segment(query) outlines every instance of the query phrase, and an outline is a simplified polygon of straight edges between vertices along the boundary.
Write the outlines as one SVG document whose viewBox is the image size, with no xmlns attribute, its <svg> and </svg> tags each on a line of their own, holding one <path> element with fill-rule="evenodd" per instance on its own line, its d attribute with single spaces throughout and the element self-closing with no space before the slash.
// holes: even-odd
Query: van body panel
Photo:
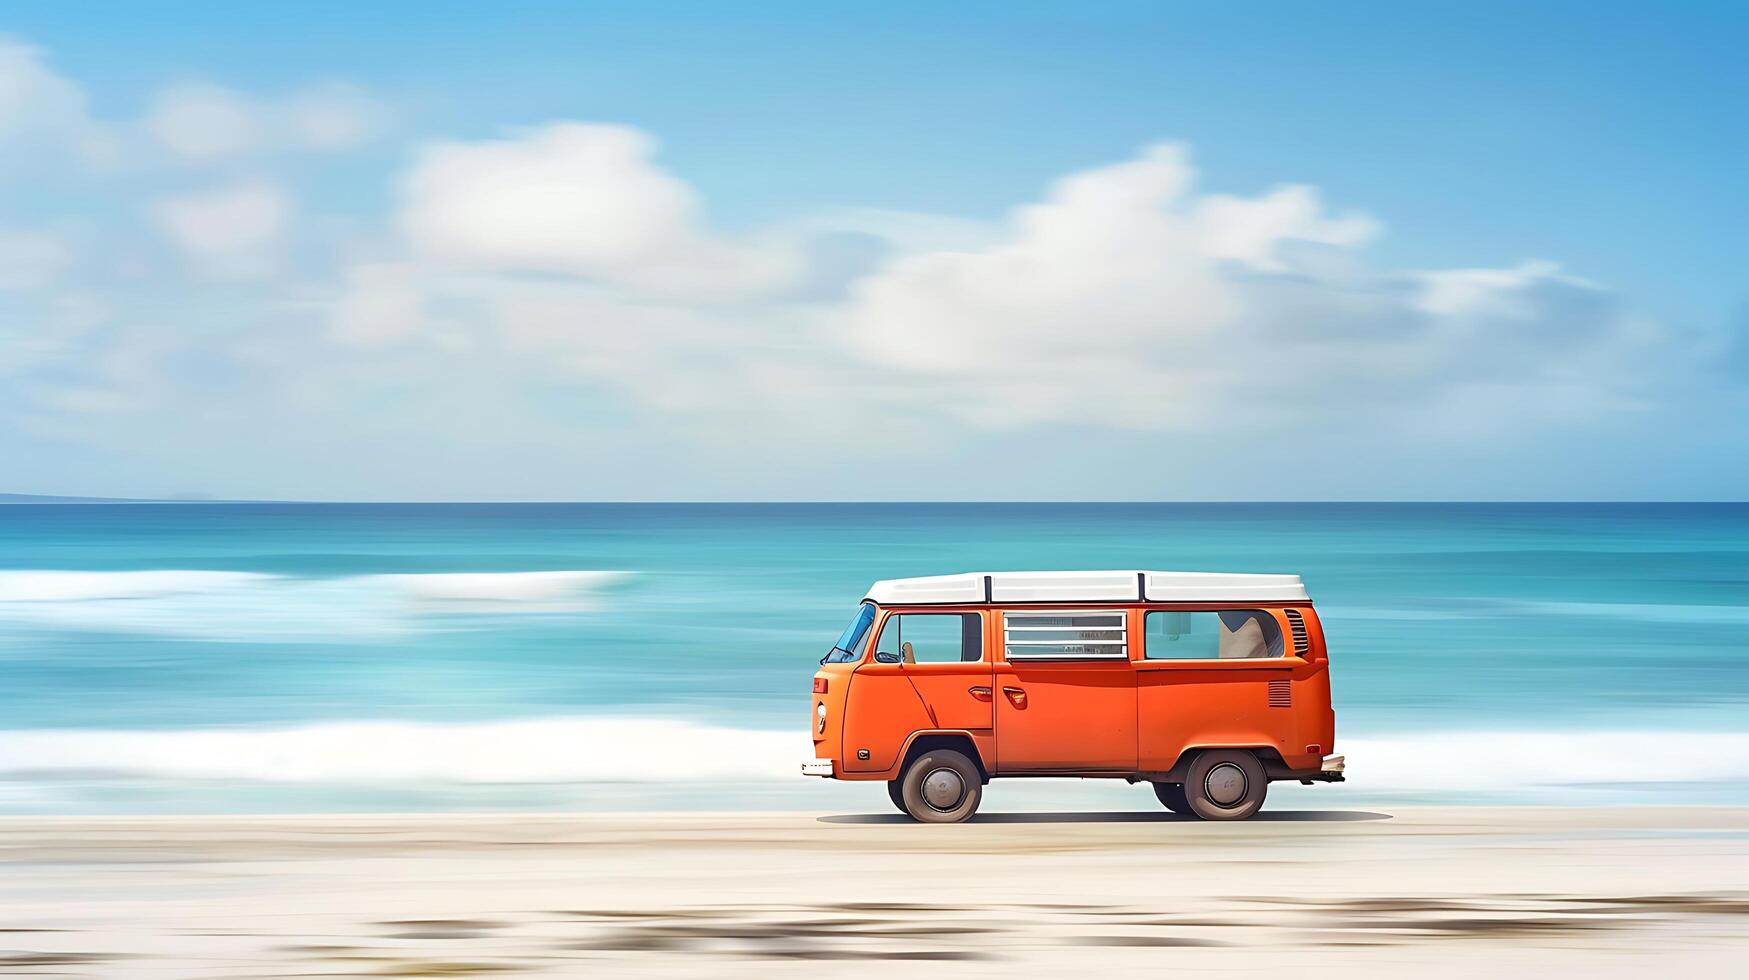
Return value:
<svg viewBox="0 0 1749 980">
<path fill-rule="evenodd" d="M 1274 617 L 1288 647 L 1284 656 L 1241 660 L 1148 659 L 1147 634 L 1140 628 L 1148 612 L 1187 609 L 1183 606 L 1148 606 L 1135 609 L 1136 623 L 1131 646 L 1138 687 L 1138 768 L 1146 773 L 1170 771 L 1188 750 L 1212 747 L 1271 748 L 1292 768 L 1315 768 L 1334 740 L 1326 665 L 1319 640 L 1310 643 L 1303 656 L 1293 652 L 1292 632 L 1283 609 L 1254 603 L 1196 605 L 1195 612 L 1258 608 Z M 1308 637 L 1315 633 L 1316 619 L 1308 605 L 1293 605 L 1307 623 Z"/>
<path fill-rule="evenodd" d="M 822 664 L 814 676 L 816 680 L 825 679 L 827 690 L 823 693 L 814 693 L 810 702 L 809 726 L 816 759 L 841 760 L 842 736 L 851 678 L 857 665 L 853 663 Z M 818 722 L 818 708 L 823 705 L 827 709 L 826 724 L 822 727 Z"/>
<path fill-rule="evenodd" d="M 988 692 L 992 683 L 992 671 L 989 662 L 959 664 L 915 664 L 904 667 L 904 674 L 913 685 L 930 718 L 932 728 L 947 730 L 989 731 L 993 724 L 992 702 L 989 694 L 975 694 L 973 689 Z"/>
<path fill-rule="evenodd" d="M 914 732 L 935 728 L 918 692 L 899 665 L 864 662 L 850 677 L 839 769 L 848 772 L 875 772 L 893 768 L 900 761 L 902 748 Z M 867 760 L 857 757 L 864 749 L 869 753 Z"/>
<path fill-rule="evenodd" d="M 1307 658 L 1317 669 L 1295 679 L 1296 714 L 1300 727 L 1296 745 L 1304 751 L 1305 746 L 1317 745 L 1323 754 L 1333 754 L 1336 736 L 1333 696 L 1325 634 L 1315 609 L 1309 606 L 1299 607 L 1308 631 L 1310 647 Z M 1289 761 L 1296 768 L 1313 768 L 1316 762 L 1308 762 L 1303 766 Z M 1308 760 L 1316 756 L 1317 752 L 1304 752 L 1304 758 Z"/>
<path fill-rule="evenodd" d="M 1133 771 L 1137 761 L 1137 694 L 1135 673 L 1128 662 L 1075 663 L 1069 662 L 1012 663 L 1005 660 L 995 665 L 996 772 L 1091 769 Z"/>
<path fill-rule="evenodd" d="M 1268 708 L 1269 681 L 1291 680 L 1292 668 L 1230 671 L 1226 669 L 1143 662 L 1135 666 L 1140 719 L 1138 746 L 1138 768 L 1144 771 L 1163 771 L 1172 767 L 1188 745 L 1265 745 L 1283 752 L 1295 730 L 1293 710 Z"/>
<path fill-rule="evenodd" d="M 878 624 L 883 630 L 891 616 L 903 613 L 941 613 L 977 616 L 976 636 L 969 639 L 979 643 L 979 660 L 947 663 L 916 662 L 901 665 L 904 674 L 914 687 L 931 720 L 931 728 L 943 731 L 989 731 L 993 724 L 993 706 L 988 692 L 992 675 L 989 618 L 988 611 L 975 607 L 948 607 L 898 608 L 890 611 Z"/>
</svg>

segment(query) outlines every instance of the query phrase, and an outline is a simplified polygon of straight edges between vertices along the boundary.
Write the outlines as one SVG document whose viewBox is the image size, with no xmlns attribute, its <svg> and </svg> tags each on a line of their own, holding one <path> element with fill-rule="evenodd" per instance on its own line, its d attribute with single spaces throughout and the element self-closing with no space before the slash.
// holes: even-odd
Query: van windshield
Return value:
<svg viewBox="0 0 1749 980">
<path fill-rule="evenodd" d="M 853 661 L 860 656 L 861 646 L 875 615 L 874 606 L 865 603 L 859 606 L 852 620 L 843 632 L 832 649 L 821 661 L 821 663 L 839 663 Z"/>
</svg>

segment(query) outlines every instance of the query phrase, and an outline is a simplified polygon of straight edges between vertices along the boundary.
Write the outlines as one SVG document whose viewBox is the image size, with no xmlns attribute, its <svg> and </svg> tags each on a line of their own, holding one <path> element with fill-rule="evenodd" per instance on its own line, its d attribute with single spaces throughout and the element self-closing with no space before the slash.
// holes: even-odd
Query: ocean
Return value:
<svg viewBox="0 0 1749 980">
<path fill-rule="evenodd" d="M 736 808 L 886 809 L 882 787 L 803 779 L 810 675 L 874 579 L 992 569 L 1143 568 L 1300 573 L 1328 631 L 1346 785 L 1270 788 L 1283 807 L 1403 803 L 1749 803 L 1749 504 L 173 504 L 0 505 L 0 813 L 63 813 Z M 1097 780 L 997 782 L 985 808 L 1153 807 L 1148 790 Z"/>
</svg>

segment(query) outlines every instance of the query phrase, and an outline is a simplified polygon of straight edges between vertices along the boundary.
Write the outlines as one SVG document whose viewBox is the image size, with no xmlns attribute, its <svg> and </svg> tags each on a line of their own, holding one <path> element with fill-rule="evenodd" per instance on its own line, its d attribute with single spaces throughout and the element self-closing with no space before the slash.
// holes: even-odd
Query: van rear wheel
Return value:
<svg viewBox="0 0 1749 980">
<path fill-rule="evenodd" d="M 903 779 L 894 779 L 887 781 L 886 786 L 889 798 L 898 810 L 902 812 L 908 812 L 903 797 Z"/>
<path fill-rule="evenodd" d="M 976 765 L 965 754 L 949 749 L 936 749 L 921 754 L 910 763 L 899 781 L 903 809 L 918 821 L 932 823 L 953 823 L 968 820 L 976 811 L 981 799 L 982 777 Z"/>
<path fill-rule="evenodd" d="M 1160 782 L 1153 782 L 1153 786 L 1155 794 L 1160 802 L 1171 812 L 1184 815 L 1192 815 L 1183 785 L 1178 783 Z"/>
<path fill-rule="evenodd" d="M 1191 814 L 1206 820 L 1239 820 L 1249 818 L 1261 808 L 1266 795 L 1267 777 L 1262 765 L 1253 753 L 1240 750 L 1216 750 L 1200 753 L 1189 767 L 1183 788 Z"/>
</svg>

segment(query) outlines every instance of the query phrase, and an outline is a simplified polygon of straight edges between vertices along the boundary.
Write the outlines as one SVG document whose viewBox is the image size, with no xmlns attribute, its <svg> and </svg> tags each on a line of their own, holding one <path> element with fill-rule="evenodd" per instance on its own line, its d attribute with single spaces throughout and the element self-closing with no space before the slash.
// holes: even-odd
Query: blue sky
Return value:
<svg viewBox="0 0 1749 980">
<path fill-rule="evenodd" d="M 13 113 L 0 90 L 0 254 L 19 264 L 0 304 L 0 489 L 30 492 L 368 498 L 1742 498 L 1749 480 L 1744 363 L 1749 81 L 1740 65 L 1749 19 L 1738 5 L 1539 4 L 953 5 L 502 4 L 78 5 L 21 2 L 0 14 L 12 51 Z M 1004 468 L 1043 444 L 1057 448 L 1050 467 Z"/>
</svg>

